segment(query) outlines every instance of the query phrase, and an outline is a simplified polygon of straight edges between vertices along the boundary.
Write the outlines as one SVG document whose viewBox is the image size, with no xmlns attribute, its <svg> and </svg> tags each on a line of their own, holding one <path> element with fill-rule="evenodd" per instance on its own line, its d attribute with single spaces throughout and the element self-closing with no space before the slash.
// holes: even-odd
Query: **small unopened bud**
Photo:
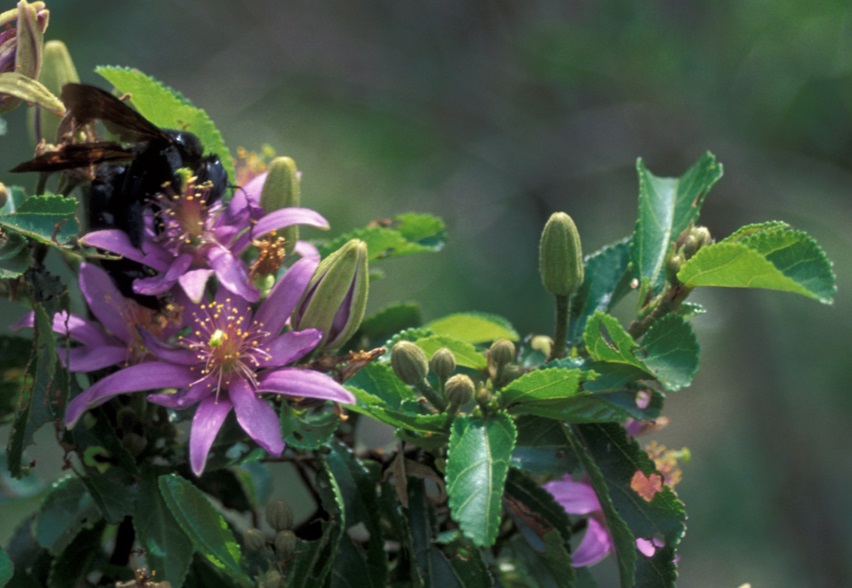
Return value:
<svg viewBox="0 0 852 588">
<path fill-rule="evenodd" d="M 485 387 L 480 387 L 477 391 L 475 397 L 477 403 L 484 411 L 488 406 L 494 398 L 490 390 Z"/>
<path fill-rule="evenodd" d="M 266 539 L 264 534 L 260 529 L 254 528 L 249 528 L 244 532 L 243 537 L 244 543 L 249 550 L 254 551 L 262 551 L 266 546 Z"/>
<path fill-rule="evenodd" d="M 562 296 L 570 296 L 584 281 L 584 268 L 580 238 L 574 222 L 568 214 L 561 212 L 553 213 L 547 222 L 541 235 L 539 257 L 541 278 L 545 289 L 555 295 Z"/>
<path fill-rule="evenodd" d="M 71 56 L 65 44 L 61 41 L 53 40 L 44 44 L 43 65 L 40 73 L 39 80 L 49 91 L 56 95 L 60 94 L 63 86 L 68 83 L 79 83 L 79 77 Z M 61 118 L 38 105 L 28 111 L 28 118 L 34 144 L 37 144 L 43 140 L 49 143 L 54 143 L 58 140 L 57 133 Z"/>
<path fill-rule="evenodd" d="M 319 348 L 338 349 L 353 335 L 360 325 L 366 308 L 369 282 L 367 245 L 364 241 L 352 239 L 321 262 L 307 287 L 292 316 L 292 323 L 295 329 L 316 328 L 324 333 Z"/>
<path fill-rule="evenodd" d="M 685 261 L 684 256 L 679 253 L 669 257 L 666 262 L 666 270 L 670 280 L 676 279 L 677 274 L 680 269 Z"/>
<path fill-rule="evenodd" d="M 514 343 L 507 339 L 499 339 L 492 344 L 490 348 L 490 356 L 494 364 L 499 367 L 504 366 L 512 362 L 515 358 L 516 349 Z"/>
<path fill-rule="evenodd" d="M 413 343 L 408 341 L 401 341 L 396 343 L 392 349 L 391 356 L 391 366 L 396 375 L 405 383 L 412 386 L 420 386 L 428 374 L 429 370 L 429 363 L 426 354 L 420 347 Z"/>
<path fill-rule="evenodd" d="M 300 195 L 300 174 L 293 159 L 289 157 L 276 157 L 269 163 L 267 176 L 261 192 L 260 202 L 265 212 L 269 213 L 279 209 L 291 207 L 299 207 L 301 202 Z M 298 225 L 293 225 L 281 231 L 281 236 L 286 239 L 285 253 L 288 257 L 292 253 L 299 236 Z"/>
<path fill-rule="evenodd" d="M 8 191 L 7 186 L 0 181 L 0 208 L 3 208 L 6 204 L 8 200 Z"/>
<path fill-rule="evenodd" d="M 551 337 L 544 335 L 537 335 L 532 338 L 530 342 L 530 347 L 535 350 L 540 352 L 546 356 L 550 356 L 553 343 L 553 341 Z"/>
<path fill-rule="evenodd" d="M 54 111 L 61 112 L 63 105 L 37 81 L 42 64 L 43 52 L 43 37 L 49 21 L 49 12 L 42 1 L 28 4 L 25 0 L 21 0 L 16 8 L 0 13 L 0 91 L 0 112 L 6 112 L 14 108 L 23 100 L 35 103 L 52 102 Z M 13 21 L 15 26 L 10 26 Z"/>
<path fill-rule="evenodd" d="M 272 569 L 265 573 L 259 584 L 259 588 L 283 588 L 284 584 L 284 579 L 281 573 L 274 569 Z"/>
<path fill-rule="evenodd" d="M 282 500 L 274 500 L 267 505 L 266 510 L 266 519 L 271 528 L 277 531 L 288 530 L 292 528 L 293 522 L 293 515 L 292 510 L 288 504 Z"/>
<path fill-rule="evenodd" d="M 686 238 L 681 249 L 682 254 L 684 258 L 688 260 L 696 253 L 699 248 L 699 241 L 693 234 L 689 234 Z"/>
<path fill-rule="evenodd" d="M 276 552 L 280 558 L 289 558 L 295 551 L 297 543 L 297 538 L 293 531 L 289 530 L 282 530 L 276 534 L 274 543 Z"/>
<path fill-rule="evenodd" d="M 469 402 L 473 399 L 475 392 L 475 386 L 470 377 L 464 374 L 458 374 L 449 378 L 445 385 L 445 394 L 447 399 L 452 405 L 461 406 Z"/>
<path fill-rule="evenodd" d="M 697 226 L 692 229 L 691 234 L 697 240 L 699 248 L 703 247 L 712 243 L 713 239 L 711 234 L 708 228 L 703 226 Z"/>
<path fill-rule="evenodd" d="M 440 348 L 434 353 L 430 362 L 431 371 L 436 374 L 440 381 L 445 382 L 452 375 L 456 368 L 456 360 L 452 351 L 447 348 Z"/>
</svg>

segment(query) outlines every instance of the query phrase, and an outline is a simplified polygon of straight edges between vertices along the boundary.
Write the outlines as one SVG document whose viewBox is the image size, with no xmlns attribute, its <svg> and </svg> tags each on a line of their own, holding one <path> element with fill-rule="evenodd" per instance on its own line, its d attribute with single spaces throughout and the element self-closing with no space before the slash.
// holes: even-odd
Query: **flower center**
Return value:
<svg viewBox="0 0 852 588">
<path fill-rule="evenodd" d="M 217 395 L 223 386 L 227 386 L 235 376 L 246 380 L 253 389 L 257 391 L 258 385 L 256 371 L 270 356 L 269 350 L 265 345 L 269 338 L 269 333 L 263 329 L 263 324 L 252 321 L 250 316 L 242 315 L 230 305 L 230 298 L 223 303 L 201 304 L 200 313 L 193 313 L 197 326 L 193 334 L 182 337 L 182 344 L 194 351 L 201 367 L 201 377 L 198 381 L 207 379 L 210 387 L 215 386 Z"/>
<path fill-rule="evenodd" d="M 169 184 L 163 186 L 164 190 L 157 198 L 158 211 L 157 219 L 161 228 L 158 239 L 163 243 L 164 247 L 176 255 L 185 252 L 195 252 L 210 243 L 216 240 L 208 227 L 212 226 L 212 220 L 222 207 L 218 201 L 212 205 L 208 205 L 208 193 L 211 186 L 210 182 L 195 185 L 195 178 L 190 177 L 183 180 L 183 188 L 180 193 L 176 193 Z"/>
</svg>

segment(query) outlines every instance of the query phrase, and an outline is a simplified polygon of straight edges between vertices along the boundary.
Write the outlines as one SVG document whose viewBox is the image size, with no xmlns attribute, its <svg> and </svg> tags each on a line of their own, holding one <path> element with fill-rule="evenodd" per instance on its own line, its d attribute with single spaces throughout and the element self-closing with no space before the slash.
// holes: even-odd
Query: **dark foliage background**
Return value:
<svg viewBox="0 0 852 588">
<path fill-rule="evenodd" d="M 694 456 L 678 489 L 690 515 L 681 557 L 681 586 L 852 586 L 849 432 L 852 380 L 848 357 L 852 316 L 849 251 L 852 244 L 852 12 L 845 1 L 746 0 L 629 2 L 625 0 L 508 2 L 500 0 L 396 2 L 390 0 L 113 2 L 78 0 L 53 3 L 48 38 L 67 42 L 84 82 L 107 85 L 91 71 L 98 64 L 135 66 L 178 89 L 213 116 L 229 145 L 255 149 L 266 143 L 295 158 L 303 172 L 303 203 L 324 213 L 338 232 L 410 209 L 435 213 L 447 220 L 451 244 L 442 254 L 387 264 L 387 279 L 373 285 L 372 308 L 400 299 L 419 299 L 427 319 L 457 310 L 477 309 L 507 316 L 521 332 L 550 332 L 551 306 L 537 276 L 537 240 L 548 214 L 561 209 L 574 216 L 588 253 L 631 232 L 636 200 L 635 160 L 640 155 L 656 175 L 679 175 L 706 149 L 725 165 L 725 175 L 705 204 L 703 221 L 720 238 L 744 223 L 780 218 L 814 235 L 837 265 L 839 295 L 833 308 L 779 293 L 719 291 L 700 296 L 710 312 L 695 323 L 705 354 L 694 386 L 668 401 L 672 424 L 656 438 L 671 447 L 689 446 Z M 13 113 L 0 147 L 6 168 L 31 156 L 21 113 Z M 50 444 L 41 444 L 41 474 L 50 477 Z"/>
</svg>

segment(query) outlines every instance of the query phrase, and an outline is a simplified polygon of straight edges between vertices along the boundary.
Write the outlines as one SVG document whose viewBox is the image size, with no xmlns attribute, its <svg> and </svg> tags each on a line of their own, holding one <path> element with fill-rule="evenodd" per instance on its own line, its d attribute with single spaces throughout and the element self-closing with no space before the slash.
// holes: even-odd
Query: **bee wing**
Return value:
<svg viewBox="0 0 852 588">
<path fill-rule="evenodd" d="M 102 163 L 128 161 L 134 158 L 135 153 L 131 148 L 126 148 L 115 142 L 94 142 L 96 143 L 67 144 L 54 151 L 50 151 L 42 154 L 29 161 L 21 163 L 9 171 L 14 173 L 23 172 L 50 172 L 76 168 Z"/>
<path fill-rule="evenodd" d="M 96 119 L 102 120 L 109 131 L 117 135 L 122 141 L 129 142 L 148 141 L 153 139 L 171 142 L 171 137 L 115 96 L 95 86 L 83 84 L 70 83 L 63 86 L 61 97 L 68 110 L 66 120 L 73 119 L 76 125 L 81 126 L 89 123 Z"/>
</svg>

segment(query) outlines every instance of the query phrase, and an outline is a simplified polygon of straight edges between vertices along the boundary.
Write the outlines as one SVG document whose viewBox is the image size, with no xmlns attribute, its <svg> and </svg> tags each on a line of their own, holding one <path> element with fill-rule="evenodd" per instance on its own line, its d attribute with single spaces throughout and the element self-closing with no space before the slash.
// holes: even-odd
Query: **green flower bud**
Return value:
<svg viewBox="0 0 852 588">
<path fill-rule="evenodd" d="M 360 325 L 365 312 L 369 285 L 367 243 L 354 238 L 321 262 L 306 289 L 292 316 L 292 323 L 295 329 L 317 328 L 324 333 L 319 348 L 338 349 L 353 335 Z"/>
<path fill-rule="evenodd" d="M 697 238 L 693 234 L 689 234 L 685 239 L 681 248 L 681 252 L 685 259 L 689 259 L 696 253 L 700 246 Z"/>
<path fill-rule="evenodd" d="M 452 375 L 456 368 L 456 360 L 454 354 L 447 348 L 440 348 L 434 353 L 430 362 L 431 371 L 436 374 L 440 381 L 445 382 Z"/>
<path fill-rule="evenodd" d="M 262 551 L 266 546 L 266 539 L 264 534 L 260 529 L 254 528 L 249 528 L 244 532 L 243 537 L 244 543 L 249 550 L 254 551 Z"/>
<path fill-rule="evenodd" d="M 73 61 L 67 48 L 62 41 L 49 41 L 44 45 L 43 60 L 43 65 L 40 73 L 39 80 L 47 89 L 55 95 L 59 95 L 64 85 L 68 83 L 79 83 L 79 77 Z M 42 140 L 52 143 L 57 140 L 57 132 L 61 118 L 39 106 L 28 111 L 28 116 L 30 131 L 35 144 L 37 144 Z"/>
<path fill-rule="evenodd" d="M 480 387 L 477 391 L 475 397 L 477 404 L 485 411 L 489 405 L 494 398 L 492 392 L 485 387 Z"/>
<path fill-rule="evenodd" d="M 551 215 L 542 232 L 540 243 L 540 273 L 545 289 L 555 295 L 564 296 L 570 296 L 584 281 L 584 267 L 579 234 L 573 221 L 567 213 L 558 212 Z"/>
<path fill-rule="evenodd" d="M 274 530 L 279 531 L 291 529 L 293 524 L 293 515 L 292 510 L 288 504 L 282 500 L 275 500 L 268 504 L 266 508 L 266 519 L 268 523 Z"/>
<path fill-rule="evenodd" d="M 272 569 L 265 573 L 259 584 L 259 588 L 283 588 L 284 584 L 284 579 L 280 572 L 274 569 Z"/>
<path fill-rule="evenodd" d="M 550 356 L 551 351 L 553 344 L 553 340 L 551 337 L 544 335 L 535 335 L 530 342 L 530 346 L 532 349 L 540 352 L 546 356 Z"/>
<path fill-rule="evenodd" d="M 446 381 L 445 388 L 445 394 L 449 402 L 456 406 L 464 405 L 472 400 L 476 391 L 474 383 L 469 376 L 462 374 L 458 374 L 451 377 Z"/>
<path fill-rule="evenodd" d="M 685 259 L 683 255 L 678 253 L 669 257 L 666 262 L 666 271 L 668 276 L 670 280 L 676 279 L 677 274 L 681 267 L 685 263 Z"/>
<path fill-rule="evenodd" d="M 6 204 L 8 200 L 8 189 L 4 183 L 0 182 L 0 208 L 3 208 Z"/>
<path fill-rule="evenodd" d="M 707 227 L 702 226 L 698 226 L 693 228 L 690 235 L 695 238 L 698 243 L 698 248 L 703 247 L 712 243 L 713 241 L 712 235 Z"/>
<path fill-rule="evenodd" d="M 495 341 L 490 348 L 490 357 L 495 365 L 501 367 L 510 363 L 515 359 L 516 349 L 514 343 L 507 339 L 500 339 Z"/>
<path fill-rule="evenodd" d="M 412 386 L 420 386 L 428 374 L 429 370 L 429 365 L 427 357 L 425 353 L 420 347 L 413 343 L 408 341 L 400 341 L 393 346 L 391 354 L 391 366 L 396 375 L 405 383 Z"/>
<path fill-rule="evenodd" d="M 286 559 L 293 555 L 296 549 L 297 542 L 297 538 L 293 531 L 289 530 L 282 530 L 277 533 L 274 542 L 276 552 L 279 557 Z"/>
<path fill-rule="evenodd" d="M 49 12 L 42 1 L 29 4 L 25 0 L 21 0 L 16 8 L 0 13 L 0 112 L 6 112 L 14 108 L 23 100 L 39 104 L 44 101 L 51 104 L 50 109 L 58 113 L 65 111 L 61 103 L 37 81 L 42 64 L 43 36 L 49 21 Z M 10 26 L 13 21 L 15 26 Z"/>
<path fill-rule="evenodd" d="M 267 213 L 284 208 L 300 206 L 300 174 L 293 159 L 288 157 L 275 157 L 268 166 L 268 173 L 261 192 L 260 202 L 263 208 Z M 281 231 L 280 235 L 286 240 L 285 249 L 285 255 L 291 255 L 299 236 L 298 225 L 293 225 Z"/>
</svg>

